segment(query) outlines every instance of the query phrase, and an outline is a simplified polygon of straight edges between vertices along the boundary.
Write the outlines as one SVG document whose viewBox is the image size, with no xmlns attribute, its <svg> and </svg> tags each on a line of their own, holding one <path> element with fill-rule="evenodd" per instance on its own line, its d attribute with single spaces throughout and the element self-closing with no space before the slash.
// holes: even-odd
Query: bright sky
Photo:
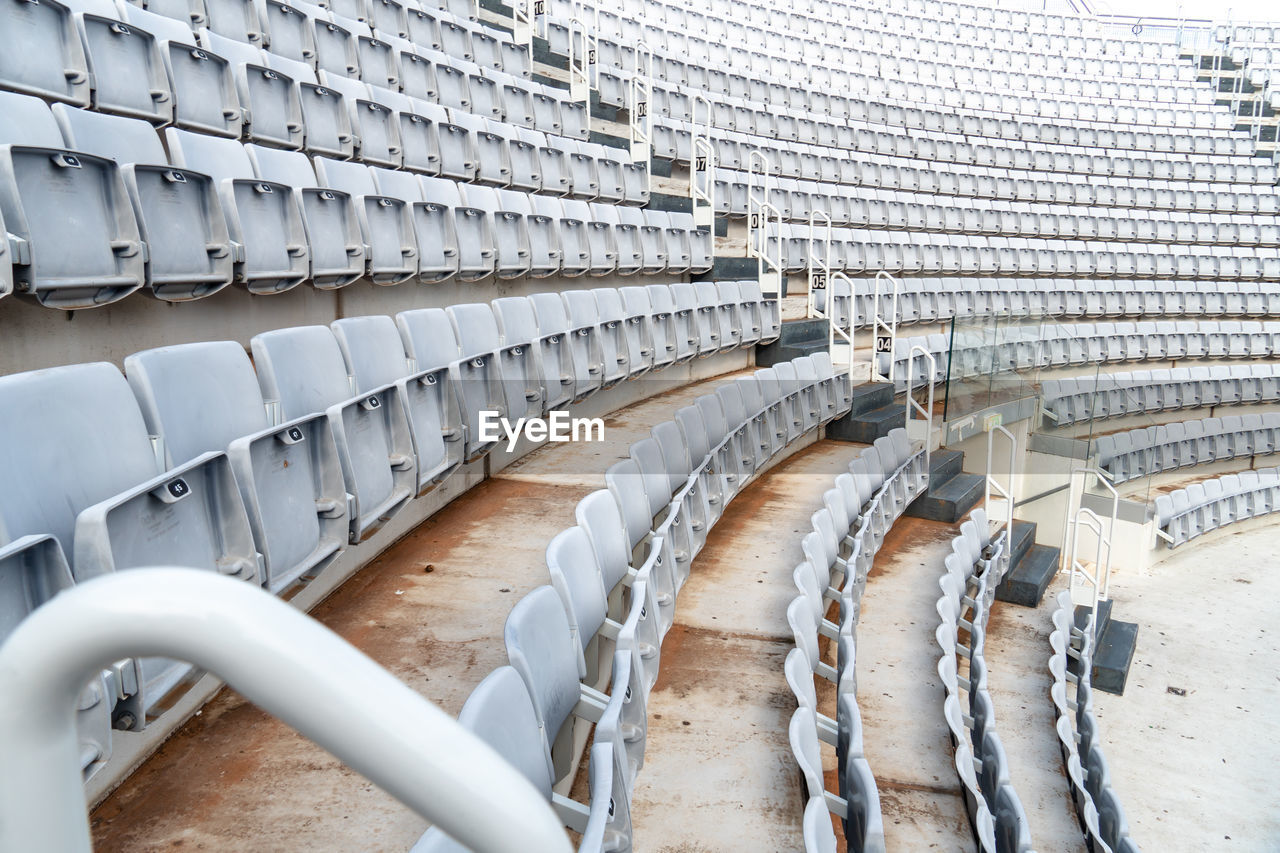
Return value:
<svg viewBox="0 0 1280 853">
<path fill-rule="evenodd" d="M 1096 12 L 1143 16 L 1202 18 L 1215 20 L 1256 21 L 1280 21 L 1280 7 L 1275 0 L 1180 0 L 1099 0 L 1095 0 L 1089 4 Z"/>
</svg>

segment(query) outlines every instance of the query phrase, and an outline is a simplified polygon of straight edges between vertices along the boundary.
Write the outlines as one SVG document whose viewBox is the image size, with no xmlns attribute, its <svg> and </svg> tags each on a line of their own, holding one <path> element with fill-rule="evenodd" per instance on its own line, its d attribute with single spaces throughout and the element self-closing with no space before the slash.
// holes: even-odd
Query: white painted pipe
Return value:
<svg viewBox="0 0 1280 853">
<path fill-rule="evenodd" d="M 260 589 L 240 581 L 192 569 L 156 568 L 128 570 L 94 579 L 58 595 L 23 621 L 0 649 L 0 680 L 7 692 L 0 706 L 0 850 L 69 853 L 92 849 L 80 770 L 74 708 L 83 685 L 106 665 L 125 657 L 159 656 L 191 662 L 214 673 L 247 698 L 309 738 L 476 853 L 522 850 L 568 853 L 573 849 L 549 803 L 523 776 L 479 738 L 323 625 Z"/>
</svg>

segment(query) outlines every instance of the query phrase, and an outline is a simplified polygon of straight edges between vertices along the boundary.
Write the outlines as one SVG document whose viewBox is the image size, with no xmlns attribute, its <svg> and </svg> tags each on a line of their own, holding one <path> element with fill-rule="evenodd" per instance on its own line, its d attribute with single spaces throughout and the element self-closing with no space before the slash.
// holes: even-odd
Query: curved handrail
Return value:
<svg viewBox="0 0 1280 853">
<path fill-rule="evenodd" d="M 477 851 L 530 850 L 567 853 L 573 848 L 550 805 L 524 777 L 475 735 L 326 627 L 259 588 L 207 572 L 177 568 L 132 569 L 88 581 L 58 595 L 24 620 L 0 648 L 0 675 L 8 694 L 0 709 L 0 850 L 90 851 L 91 844 L 74 717 L 77 697 L 89 679 L 112 661 L 131 656 L 163 656 L 189 661 L 218 675 L 247 698 L 315 742 L 462 843 Z M 493 807 L 502 802 L 500 820 Z"/>
</svg>

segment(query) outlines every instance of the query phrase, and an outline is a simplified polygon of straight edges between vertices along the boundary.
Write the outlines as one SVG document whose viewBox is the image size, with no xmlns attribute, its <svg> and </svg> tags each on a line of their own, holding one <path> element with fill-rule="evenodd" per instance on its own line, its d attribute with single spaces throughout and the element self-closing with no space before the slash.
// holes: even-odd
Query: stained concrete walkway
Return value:
<svg viewBox="0 0 1280 853">
<path fill-rule="evenodd" d="M 938 618 L 935 606 L 940 593 L 937 582 L 956 527 L 903 516 L 891 528 L 869 574 L 858 629 L 858 700 L 864 724 L 864 750 L 877 782 L 884 822 L 886 846 L 889 851 L 972 851 L 973 843 L 953 762 L 953 754 L 943 714 L 943 690 L 936 668 L 940 652 L 934 639 Z"/>
</svg>

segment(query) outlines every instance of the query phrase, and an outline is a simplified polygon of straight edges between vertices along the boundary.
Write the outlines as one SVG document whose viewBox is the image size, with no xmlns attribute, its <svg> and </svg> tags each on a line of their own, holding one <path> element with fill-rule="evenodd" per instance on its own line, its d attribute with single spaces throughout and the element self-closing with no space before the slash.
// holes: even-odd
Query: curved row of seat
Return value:
<svg viewBox="0 0 1280 853">
<path fill-rule="evenodd" d="M 1101 436 L 1093 441 L 1098 466 L 1106 471 L 1112 483 L 1119 483 L 1180 468 L 1236 458 L 1268 455 L 1277 451 L 1280 434 L 1280 411 L 1172 423 Z"/>
<path fill-rule="evenodd" d="M 648 695 L 658 676 L 663 638 L 674 623 L 678 596 L 709 533 L 734 497 L 780 452 L 849 409 L 848 378 L 831 375 L 824 354 L 794 360 L 724 384 L 651 429 L 651 436 L 631 444 L 628 458 L 611 466 L 604 476 L 608 487 L 589 494 L 575 507 L 577 525 L 558 534 L 546 549 L 550 585 L 537 588 L 514 606 L 504 630 L 510 664 L 489 675 L 466 702 L 459 720 L 503 752 L 517 758 L 517 767 L 550 798 L 570 828 L 581 833 L 580 851 L 631 850 L 630 799 L 644 759 Z M 589 752 L 590 803 L 576 804 L 550 792 L 553 784 L 576 773 L 575 733 L 595 725 Z M 461 849 L 434 827 L 415 846 L 416 853 Z"/>
<path fill-rule="evenodd" d="M 951 332 L 896 338 L 893 353 L 876 353 L 880 373 L 889 375 L 891 361 L 901 392 L 909 379 L 916 385 L 929 381 L 926 363 L 918 360 L 914 378 L 906 375 L 911 352 L 919 346 L 935 356 L 936 368 L 933 383 L 1016 370 L 1041 370 L 1083 365 L 1150 360 L 1180 362 L 1205 359 L 1280 359 L 1280 322 L 1190 321 L 1183 323 L 1107 323 L 1091 324 L 1025 323 L 987 331 L 958 328 Z"/>
<path fill-rule="evenodd" d="M 805 850 L 815 853 L 835 853 L 837 847 L 830 814 L 842 819 L 847 849 L 859 853 L 885 850 L 884 830 L 875 778 L 863 751 L 862 723 L 856 696 L 856 629 L 868 572 L 889 528 L 915 498 L 928 489 L 927 451 L 913 445 L 904 428 L 896 428 L 860 453 L 823 496 L 823 508 L 812 515 L 812 530 L 801 539 L 804 558 L 792 574 L 798 593 L 788 607 L 787 616 L 795 644 L 785 660 L 785 674 L 798 706 L 789 723 L 789 740 L 806 789 L 807 803 L 804 815 Z M 839 793 L 825 790 L 823 744 L 835 747 Z M 835 708 L 820 707 L 815 677 L 835 685 Z M 823 660 L 823 639 L 836 647 L 836 667 Z M 838 602 L 838 622 L 826 619 L 832 601 Z"/>
<path fill-rule="evenodd" d="M 1268 514 L 1280 508 L 1280 468 L 1265 468 L 1204 480 L 1156 497 L 1154 503 L 1154 519 L 1158 530 L 1165 534 L 1164 543 L 1170 548 L 1175 548 L 1207 532 L 1233 523 Z"/>
<path fill-rule="evenodd" d="M 57 590 L 107 572 L 155 564 L 185 565 L 235 576 L 280 594 L 323 570 L 346 546 L 366 539 L 413 499 L 434 489 L 463 463 L 481 457 L 497 444 L 482 428 L 483 413 L 512 420 L 546 414 L 628 378 L 762 340 L 760 300 L 719 302 L 716 285 L 701 285 L 707 306 L 677 310 L 667 286 L 537 294 L 482 303 L 338 320 L 330 326 L 294 327 L 263 333 L 252 340 L 253 361 L 235 341 L 184 344 L 136 353 L 125 359 L 125 375 L 108 363 L 83 364 L 0 377 L 0 405 L 9 414 L 0 426 L 0 565 L 0 575 L 22 581 L 3 587 L 4 633 Z M 184 665 L 151 659 L 117 664 L 94 689 L 99 701 L 83 703 L 86 770 L 93 773 L 109 758 L 111 717 L 139 730 L 190 670 Z M 835 382 L 830 359 L 803 362 L 811 381 Z M 674 285 L 685 297 L 694 285 Z"/>
<path fill-rule="evenodd" d="M 1114 851 L 1118 853 L 1138 853 L 1139 848 L 1130 836 L 1127 821 L 1115 790 L 1111 783 L 1107 764 L 1102 751 L 1096 715 L 1093 708 L 1091 678 L 1095 639 L 1088 625 L 1081 625 L 1075 614 L 1070 592 L 1064 591 L 1058 595 L 1058 607 L 1052 615 L 1054 628 L 1050 636 L 1052 654 L 1049 660 L 1049 670 L 1053 680 L 1051 691 L 1061 755 L 1069 782 L 1074 806 L 1090 849 Z"/>
<path fill-rule="evenodd" d="M 952 551 L 945 559 L 945 570 L 939 580 L 942 594 L 935 605 L 941 621 L 934 635 L 941 651 L 937 669 L 944 688 L 943 709 L 955 754 L 954 761 L 977 846 L 980 851 L 1029 851 L 1033 848 L 1027 815 L 1010 780 L 1007 757 L 996 729 L 995 709 L 987 685 L 987 663 L 984 656 L 986 627 L 997 589 L 1010 564 L 1008 532 L 1003 530 L 992 540 L 985 511 L 977 508 L 952 540 Z"/>
<path fill-rule="evenodd" d="M 1127 415 L 1190 408 L 1268 403 L 1280 400 L 1280 365 L 1273 364 L 1222 365 L 1110 374 L 1044 381 L 1042 385 L 1043 411 L 1058 426 Z"/>
<path fill-rule="evenodd" d="M 967 278 L 898 278 L 897 290 L 896 323 L 928 323 L 1002 316 L 1015 321 L 1020 318 L 1149 317 L 1280 316 L 1280 284 L 1267 282 L 1159 281 L 1125 281 L 1078 279 L 1005 279 Z M 875 312 L 875 280 L 834 278 L 816 295 L 820 309 L 826 310 L 827 294 L 831 294 L 831 319 L 846 330 L 871 325 Z M 894 322 L 893 286 L 882 287 L 880 308 L 885 322 Z M 1168 335 L 1191 327 L 1157 322 L 1155 331 Z M 1139 323 L 1142 334 L 1152 333 L 1150 325 Z"/>
<path fill-rule="evenodd" d="M 506 277 L 706 270 L 712 259 L 711 233 L 694 228 L 692 215 L 620 206 L 633 182 L 637 197 L 647 197 L 647 172 L 630 181 L 631 172 L 603 146 L 568 157 L 523 141 L 510 148 L 501 136 L 477 132 L 478 150 L 458 155 L 473 165 L 488 185 L 461 184 L 447 178 L 306 155 L 169 127 L 162 139 L 143 121 L 56 105 L 51 109 L 36 97 L 0 92 L 0 109 L 6 118 L 0 151 L 0 216 L 16 252 L 0 259 L 0 296 L 14 286 L 45 305 L 69 309 L 110 303 L 147 286 L 151 295 L 174 302 L 205 297 L 235 282 L 256 293 L 277 293 L 309 280 L 321 290 L 344 286 L 366 276 L 378 284 Z M 75 193 L 88 210 L 73 251 L 67 251 L 58 193 Z M 530 194 L 556 185 L 552 195 Z"/>
<path fill-rule="evenodd" d="M 980 235 L 957 235 L 929 232 L 831 228 L 831 269 L 856 274 L 884 271 L 891 274 L 926 275 L 953 274 L 1131 279 L 1172 278 L 1280 281 L 1280 248 L 1113 242 L 1097 240 L 1057 240 Z M 765 229 L 768 255 L 786 272 L 798 272 L 811 266 L 815 256 L 814 244 L 826 241 L 826 231 L 795 223 L 772 223 Z"/>
<path fill-rule="evenodd" d="M 1212 133 L 1233 127 L 1225 110 L 1194 112 L 1150 106 L 1139 98 L 1114 106 L 1107 101 L 1142 91 L 1142 51 L 1154 50 L 1150 60 L 1177 60 L 1174 45 L 1145 42 L 1118 43 L 1121 52 L 1132 46 L 1138 55 L 1095 64 L 1092 71 L 1112 86 L 1099 88 L 1097 96 L 1085 92 L 1085 60 L 1104 58 L 1080 53 L 1073 57 L 1028 52 L 1014 43 L 992 44 L 993 31 L 981 45 L 955 45 L 944 40 L 897 32 L 883 33 L 853 24 L 849 33 L 830 43 L 790 31 L 790 22 L 746 36 L 728 35 L 726 44 L 752 44 L 754 48 L 728 52 L 708 46 L 711 40 L 688 34 L 730 29 L 756 30 L 732 18 L 688 9 L 684 3 L 653 4 L 640 11 L 607 3 L 599 7 L 624 20 L 630 19 L 641 25 L 643 41 L 671 59 L 657 65 L 656 73 L 701 84 L 702 68 L 746 67 L 777 83 L 797 81 L 817 90 L 830 83 L 833 91 L 864 91 L 879 97 L 1033 116 L 1076 118 L 1077 110 L 1094 107 L 1092 121 L 1165 127 L 1200 127 Z M 1030 75 L 1081 80 L 1080 86 L 1042 92 L 1032 99 L 1010 85 L 996 86 L 993 73 L 980 77 L 967 72 L 971 67 L 1024 69 Z M 618 29 L 605 17 L 600 38 L 606 57 L 628 69 L 634 66 L 631 42 L 614 34 Z M 919 64 L 904 69 L 899 56 L 928 56 L 934 68 L 959 68 L 919 82 Z M 552 49 L 562 49 L 568 40 L 567 31 L 551 32 Z M 1130 81 L 1138 85 L 1122 92 L 1117 84 Z M 562 19 L 567 21 L 574 11 L 565 8 Z M 681 19 L 674 23 L 666 18 L 672 12 Z M 1194 77 L 1175 72 L 1173 78 Z M 797 50 L 797 44 L 805 44 L 809 50 Z M 917 83 L 913 86 L 893 86 L 897 83 Z"/>
</svg>

